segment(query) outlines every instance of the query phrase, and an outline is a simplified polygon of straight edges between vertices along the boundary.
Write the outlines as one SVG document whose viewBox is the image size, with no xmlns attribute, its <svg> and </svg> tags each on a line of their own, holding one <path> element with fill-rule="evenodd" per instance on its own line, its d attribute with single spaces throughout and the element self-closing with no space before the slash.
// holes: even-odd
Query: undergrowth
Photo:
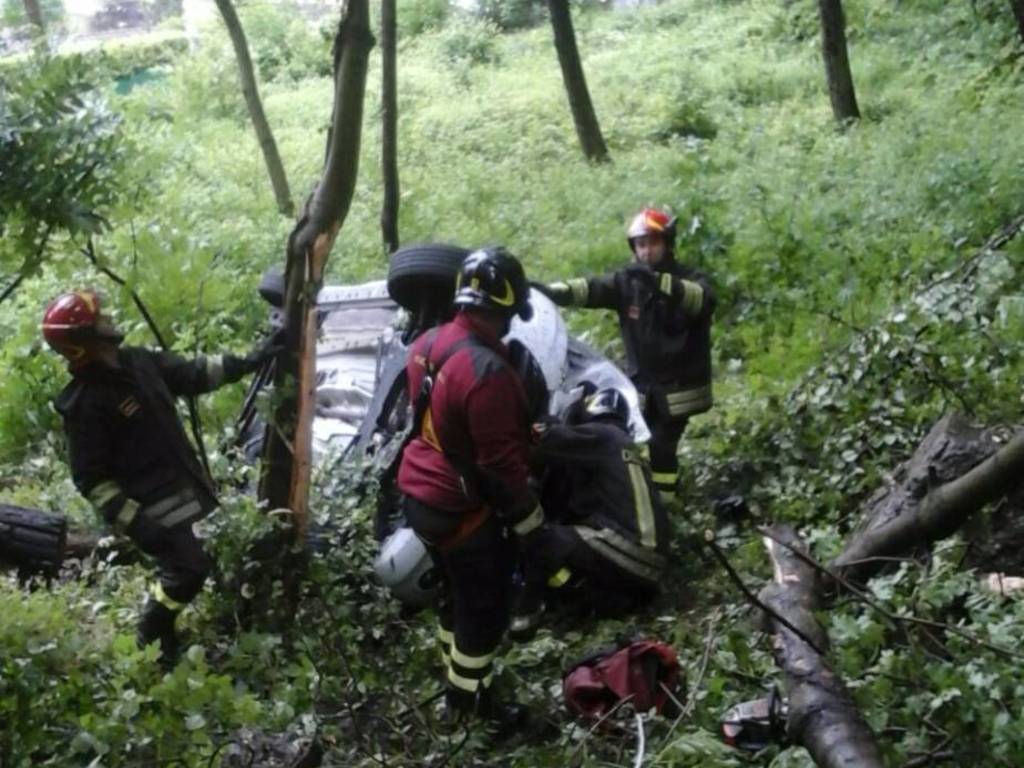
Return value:
<svg viewBox="0 0 1024 768">
<path fill-rule="evenodd" d="M 685 495 L 674 515 L 674 564 L 663 595 L 650 612 L 625 622 L 557 621 L 530 644 L 508 649 L 500 678 L 549 721 L 546 735 L 497 744 L 444 727 L 430 701 L 440 685 L 432 616 L 403 614 L 368 577 L 372 548 L 363 474 L 338 471 L 321 478 L 313 504 L 325 529 L 294 617 L 257 608 L 285 604 L 273 561 L 247 561 L 248 546 L 274 529 L 243 492 L 248 470 L 218 449 L 229 436 L 242 391 L 234 387 L 202 399 L 208 447 L 226 492 L 209 532 L 221 573 L 183 617 L 191 649 L 170 677 L 133 644 L 133 623 L 147 571 L 137 563 L 97 560 L 49 584 L 0 580 L 0 764 L 9 765 L 216 765 L 242 727 L 318 735 L 334 765 L 632 765 L 638 737 L 630 716 L 592 732 L 561 715 L 559 673 L 570 660 L 621 635 L 650 634 L 675 645 L 686 673 L 687 720 L 645 717 L 645 766 L 733 766 L 747 760 L 718 743 L 717 717 L 737 701 L 762 695 L 777 678 L 766 641 L 740 595 L 701 547 L 708 528 L 751 586 L 771 577 L 754 525 L 779 518 L 799 525 L 823 560 L 834 554 L 857 521 L 858 503 L 879 486 L 941 414 L 955 409 L 991 426 L 1019 420 L 1024 247 L 1019 237 L 997 253 L 975 254 L 992 233 L 1020 214 L 1024 147 L 1021 54 L 1006 2 L 846 2 L 854 78 L 865 119 L 842 131 L 832 124 L 818 49 L 816 13 L 812 2 L 669 0 L 638 10 L 576 12 L 577 32 L 591 91 L 614 162 L 591 167 L 580 158 L 547 26 L 506 33 L 430 2 L 410 3 L 399 53 L 401 239 L 507 244 L 542 279 L 600 272 L 625 261 L 624 222 L 641 205 L 667 205 L 681 217 L 681 257 L 711 272 L 720 298 L 715 327 L 716 409 L 692 424 L 684 441 Z M 177 350 L 244 350 L 261 335 L 267 309 L 254 293 L 260 272 L 281 262 L 291 223 L 277 214 L 222 30 L 211 28 L 200 47 L 125 95 L 102 89 L 132 153 L 96 244 L 101 260 L 129 279 Z M 1024 761 L 1023 687 L 1015 660 L 956 636 L 907 631 L 855 602 L 823 614 L 833 645 L 832 659 L 894 764 L 950 751 L 954 765 L 1004 766 Z M 0 501 L 66 512 L 81 526 L 93 521 L 66 474 L 59 420 L 50 404 L 66 376 L 37 336 L 45 300 L 69 285 L 105 287 L 133 343 L 152 343 L 128 296 L 92 269 L 70 236 L 56 235 L 44 263 L 0 309 Z M 262 6 L 246 11 L 265 104 L 297 200 L 311 190 L 320 169 L 332 95 L 327 41 L 305 28 L 301 52 L 286 43 L 295 18 Z M 954 538 L 925 563 L 908 564 L 871 582 L 872 593 L 890 612 L 946 621 L 995 646 L 1013 649 L 1024 625 L 1023 604 L 989 595 L 962 562 L 968 543 Z M 381 278 L 386 267 L 379 236 L 379 59 L 371 59 L 359 186 L 328 268 L 332 282 Z M 614 356 L 621 354 L 613 318 L 597 312 L 568 314 L 572 330 Z M 740 493 L 752 509 L 748 520 L 716 516 L 714 500 Z M 22 267 L 24 243 L 0 239 L 0 268 L 11 277 Z M 756 759 L 777 766 L 809 765 L 804 751 L 779 748 Z"/>
</svg>

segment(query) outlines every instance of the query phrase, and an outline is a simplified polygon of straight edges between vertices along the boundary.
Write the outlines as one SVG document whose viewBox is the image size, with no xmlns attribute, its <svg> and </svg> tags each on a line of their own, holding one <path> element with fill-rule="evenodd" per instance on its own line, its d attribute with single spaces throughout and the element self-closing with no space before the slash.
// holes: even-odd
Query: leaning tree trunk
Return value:
<svg viewBox="0 0 1024 768">
<path fill-rule="evenodd" d="M 572 22 L 569 0 L 548 0 L 549 9 L 555 45 L 576 130 L 583 151 L 588 160 L 596 162 L 607 162 L 610 158 L 590 96 L 580 58 Z"/>
<path fill-rule="evenodd" d="M 335 40 L 334 106 L 322 176 L 287 242 L 285 323 L 288 351 L 280 357 L 273 382 L 280 399 L 267 430 L 259 497 L 272 509 L 287 508 L 291 513 L 296 541 L 302 541 L 305 535 L 311 458 L 311 429 L 315 391 L 316 300 L 326 260 L 350 207 L 357 176 L 368 57 L 374 41 L 369 27 L 368 0 L 348 0 L 342 10 L 342 17 Z"/>
<path fill-rule="evenodd" d="M 382 159 L 383 200 L 381 214 L 381 228 L 385 253 L 390 254 L 399 248 L 398 217 L 400 201 L 397 156 L 397 95 L 396 52 L 396 0 L 382 0 L 381 11 L 382 89 L 381 95 L 382 143 L 381 155 Z"/>
<path fill-rule="evenodd" d="M 1011 7 L 1017 22 L 1019 32 L 1022 42 L 1024 42 L 1024 0 L 1010 0 Z"/>
<path fill-rule="evenodd" d="M 771 628 L 773 651 L 777 664 L 783 672 L 789 703 L 787 734 L 793 742 L 804 746 L 819 768 L 882 768 L 883 762 L 875 736 L 860 714 L 841 681 L 821 654 L 828 649 L 828 636 L 816 620 L 814 612 L 820 609 L 820 588 L 817 571 L 794 553 L 794 549 L 806 554 L 806 546 L 790 526 L 780 525 L 771 529 L 764 542 L 772 562 L 774 575 L 773 583 L 763 589 L 759 597 L 777 616 L 766 616 Z M 779 615 L 789 623 L 789 628 L 778 620 Z"/>
<path fill-rule="evenodd" d="M 45 34 L 45 26 L 39 0 L 24 0 L 24 6 L 27 18 L 30 23 L 37 28 L 40 33 Z"/>
<path fill-rule="evenodd" d="M 819 0 L 818 4 L 822 31 L 822 48 L 831 103 L 835 119 L 840 122 L 844 122 L 860 118 L 848 56 L 844 16 L 841 0 Z"/>
<path fill-rule="evenodd" d="M 850 580 L 863 581 L 877 571 L 880 558 L 907 555 L 915 550 L 953 534 L 975 513 L 987 504 L 996 500 L 1019 485 L 1024 474 L 1024 432 L 1018 434 L 1000 449 L 968 471 L 952 480 L 929 488 L 923 498 L 913 499 L 914 493 L 897 515 L 854 536 L 832 564 L 832 571 Z M 935 476 L 934 464 L 924 470 Z M 937 425 L 936 430 L 947 423 L 948 419 Z"/>
<path fill-rule="evenodd" d="M 215 0 L 228 31 L 235 51 L 243 93 L 251 120 L 265 161 L 279 211 L 286 216 L 292 216 L 295 211 L 285 171 L 269 124 L 265 115 L 259 93 L 245 34 L 231 0 Z"/>
</svg>

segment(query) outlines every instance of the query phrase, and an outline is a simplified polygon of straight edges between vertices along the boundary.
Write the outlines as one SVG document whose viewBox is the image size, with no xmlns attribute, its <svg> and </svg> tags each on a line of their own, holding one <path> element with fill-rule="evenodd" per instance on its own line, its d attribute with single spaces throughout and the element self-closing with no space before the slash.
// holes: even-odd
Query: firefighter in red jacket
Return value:
<svg viewBox="0 0 1024 768">
<path fill-rule="evenodd" d="M 677 445 L 690 417 L 712 408 L 710 326 L 716 300 L 707 275 L 675 261 L 675 221 L 661 211 L 647 207 L 635 216 L 627 229 L 627 240 L 633 255 L 633 264 L 599 277 L 571 279 L 546 285 L 533 285 L 561 306 L 616 309 L 627 356 L 627 371 L 643 398 L 644 416 L 651 430 L 650 461 L 654 480 L 664 501 L 674 501 L 678 479 Z"/>
<path fill-rule="evenodd" d="M 444 575 L 447 587 L 438 607 L 439 634 L 446 671 L 446 699 L 449 712 L 474 714 L 512 726 L 524 716 L 522 708 L 499 702 L 491 687 L 495 654 L 509 621 L 511 584 L 515 558 L 513 533 L 523 537 L 542 522 L 542 512 L 527 482 L 530 427 L 524 386 L 509 363 L 508 350 L 501 341 L 515 315 L 528 319 L 532 314 L 528 285 L 520 262 L 503 248 L 485 248 L 466 257 L 456 284 L 455 304 L 459 310 L 454 320 L 423 335 L 410 349 L 407 366 L 409 391 L 416 419 L 416 434 L 403 451 L 397 482 L 405 497 L 404 508 L 409 526 L 426 541 Z"/>
<path fill-rule="evenodd" d="M 63 415 L 73 482 L 102 518 L 118 533 L 124 533 L 155 562 L 157 575 L 139 621 L 138 639 L 141 646 L 158 641 L 163 665 L 172 664 L 178 652 L 174 624 L 178 612 L 199 593 L 212 565 L 190 525 L 209 514 L 218 504 L 212 482 L 198 461 L 174 407 L 174 397 L 208 392 L 256 370 L 262 362 L 280 350 L 271 341 L 247 357 L 209 356 L 186 360 L 174 354 L 120 346 L 124 337 L 103 310 L 99 294 L 85 290 L 61 294 L 47 306 L 42 325 L 43 337 L 52 348 L 67 359 L 72 379 L 59 396 L 55 407 Z"/>
</svg>

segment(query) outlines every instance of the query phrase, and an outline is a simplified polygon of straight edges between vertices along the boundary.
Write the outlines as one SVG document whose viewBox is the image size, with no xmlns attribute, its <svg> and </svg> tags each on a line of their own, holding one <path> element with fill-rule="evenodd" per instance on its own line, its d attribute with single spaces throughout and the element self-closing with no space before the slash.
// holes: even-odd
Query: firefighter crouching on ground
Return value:
<svg viewBox="0 0 1024 768">
<path fill-rule="evenodd" d="M 409 391 L 414 407 L 416 435 L 404 449 L 398 475 L 407 523 L 428 545 L 443 574 L 446 587 L 438 604 L 440 642 L 446 669 L 446 702 L 450 715 L 475 714 L 507 728 L 521 723 L 526 715 L 521 707 L 498 701 L 492 687 L 494 656 L 509 622 L 511 585 L 516 545 L 508 530 L 523 536 L 542 521 L 542 512 L 527 483 L 530 430 L 524 386 L 509 363 L 507 347 L 499 340 L 507 333 L 513 315 L 530 318 L 529 287 L 520 262 L 503 248 L 485 248 L 467 256 L 456 284 L 455 303 L 459 311 L 454 320 L 423 335 L 410 350 L 407 365 Z"/>
<path fill-rule="evenodd" d="M 516 599 L 510 634 L 518 640 L 531 636 L 539 623 L 546 589 L 557 592 L 571 581 L 583 590 L 593 608 L 603 615 L 621 614 L 648 602 L 658 591 L 666 563 L 668 535 L 668 518 L 654 488 L 648 464 L 631 438 L 628 425 L 629 411 L 626 400 L 617 389 L 602 389 L 586 398 L 564 424 L 539 423 L 533 427 L 537 441 L 532 461 L 547 471 L 542 498 L 546 521 L 528 536 L 523 555 L 523 581 Z"/>
<path fill-rule="evenodd" d="M 627 229 L 627 239 L 635 261 L 631 265 L 599 277 L 573 279 L 535 287 L 561 306 L 616 309 L 627 356 L 627 372 L 643 398 L 643 414 L 651 430 L 650 460 L 653 477 L 663 501 L 674 501 L 678 479 L 677 445 L 690 417 L 712 408 L 710 326 L 716 298 L 706 275 L 675 261 L 676 221 L 661 211 L 648 207 L 635 216 Z"/>
<path fill-rule="evenodd" d="M 156 563 L 156 576 L 140 618 L 137 637 L 141 646 L 158 641 L 163 665 L 173 664 L 178 651 L 174 623 L 178 614 L 200 591 L 212 565 L 190 525 L 209 514 L 217 505 L 214 489 L 190 445 L 174 406 L 174 397 L 208 392 L 252 372 L 281 349 L 268 342 L 247 357 L 209 356 L 186 360 L 174 354 L 120 346 L 124 337 L 104 312 L 99 294 L 86 290 L 59 295 L 47 306 L 41 328 L 47 344 L 67 359 L 72 379 L 59 396 L 55 406 L 63 417 L 73 482 L 115 532 L 125 534 Z"/>
</svg>

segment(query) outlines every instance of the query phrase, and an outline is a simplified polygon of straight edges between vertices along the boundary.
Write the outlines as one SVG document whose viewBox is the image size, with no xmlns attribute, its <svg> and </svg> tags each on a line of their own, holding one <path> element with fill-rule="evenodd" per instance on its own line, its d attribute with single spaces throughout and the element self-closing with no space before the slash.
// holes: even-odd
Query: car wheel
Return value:
<svg viewBox="0 0 1024 768">
<path fill-rule="evenodd" d="M 387 284 L 389 295 L 402 307 L 417 315 L 427 307 L 448 307 L 453 299 L 455 279 L 463 261 L 470 251 L 460 246 L 438 243 L 405 245 L 391 256 Z"/>
</svg>

